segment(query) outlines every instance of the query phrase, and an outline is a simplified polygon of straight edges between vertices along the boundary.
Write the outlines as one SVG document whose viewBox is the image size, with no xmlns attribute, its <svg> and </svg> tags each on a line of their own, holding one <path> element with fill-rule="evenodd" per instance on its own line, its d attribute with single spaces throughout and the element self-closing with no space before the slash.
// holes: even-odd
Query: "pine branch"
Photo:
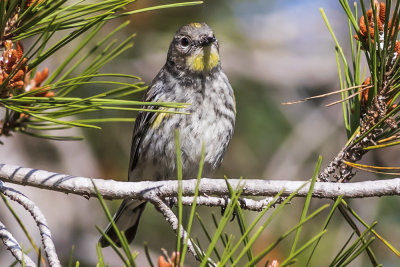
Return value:
<svg viewBox="0 0 400 267">
<path fill-rule="evenodd" d="M 55 140 L 79 140 L 81 137 L 50 135 L 44 131 L 81 127 L 100 129 L 96 124 L 112 121 L 121 121 L 121 119 L 94 120 L 86 124 L 71 121 L 71 117 L 79 114 L 111 110 L 142 110 L 135 104 L 125 100 L 127 96 L 145 90 L 146 86 L 135 76 L 123 74 L 100 74 L 102 67 L 132 47 L 135 34 L 130 35 L 120 43 L 114 39 L 116 33 L 128 25 L 129 21 L 122 23 L 95 43 L 102 33 L 102 28 L 108 21 L 133 14 L 161 9 L 201 4 L 202 1 L 172 3 L 163 5 L 144 7 L 135 7 L 134 0 L 109 0 L 97 2 L 85 0 L 80 1 L 54 0 L 16 0 L 14 1 L 0 1 L 0 108 L 5 109 L 4 119 L 0 120 L 0 136 L 9 136 L 14 132 L 20 132 L 31 136 Z M 68 51 L 64 60 L 54 69 L 45 68 L 41 71 L 37 70 L 43 62 L 67 46 L 74 47 L 72 51 Z M 98 87 L 93 95 L 79 99 L 70 97 L 73 92 L 83 86 Z M 25 50 L 21 40 L 33 39 L 25 44 Z M 103 81 L 93 80 L 100 77 L 107 78 Z M 124 81 L 114 81 L 123 77 Z"/>
<path fill-rule="evenodd" d="M 400 70 L 399 66 L 400 42 L 397 38 L 399 30 L 399 22 L 400 6 L 398 1 L 395 8 L 391 8 L 392 1 L 370 1 L 371 8 L 367 10 L 364 0 L 360 0 L 362 15 L 357 24 L 357 6 L 355 2 L 353 12 L 347 0 L 339 0 L 348 18 L 350 36 L 352 69 L 332 29 L 325 12 L 321 9 L 321 13 L 335 43 L 338 71 L 342 95 L 342 100 L 337 102 L 342 102 L 345 127 L 349 139 L 345 146 L 320 174 L 318 178 L 322 181 L 333 180 L 339 182 L 349 181 L 355 174 L 352 164 L 359 161 L 371 150 L 400 144 L 399 142 L 385 142 L 397 137 L 400 130 L 399 124 L 400 118 L 399 98 L 400 94 Z M 361 50 L 364 50 L 370 74 L 362 83 L 360 78 L 362 69 L 360 58 Z M 354 88 L 351 90 L 342 90 L 345 88 Z M 367 89 L 362 91 L 359 86 Z M 344 73 L 345 79 L 341 78 Z"/>
</svg>

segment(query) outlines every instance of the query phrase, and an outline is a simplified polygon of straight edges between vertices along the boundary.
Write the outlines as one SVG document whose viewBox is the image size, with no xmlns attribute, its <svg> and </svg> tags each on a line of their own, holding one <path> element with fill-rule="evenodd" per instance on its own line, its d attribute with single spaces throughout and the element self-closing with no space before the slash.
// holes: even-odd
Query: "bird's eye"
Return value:
<svg viewBox="0 0 400 267">
<path fill-rule="evenodd" d="M 189 39 L 186 37 L 182 37 L 180 40 L 180 45 L 183 47 L 187 47 L 189 44 Z"/>
</svg>

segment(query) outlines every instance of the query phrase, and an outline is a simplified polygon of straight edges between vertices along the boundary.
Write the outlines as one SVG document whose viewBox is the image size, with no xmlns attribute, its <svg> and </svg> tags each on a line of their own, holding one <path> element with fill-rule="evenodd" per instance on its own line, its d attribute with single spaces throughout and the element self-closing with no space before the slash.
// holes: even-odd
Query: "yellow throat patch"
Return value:
<svg viewBox="0 0 400 267">
<path fill-rule="evenodd" d="M 211 47 L 204 47 L 201 52 L 198 53 L 192 56 L 188 57 L 186 63 L 191 70 L 194 71 L 200 72 L 205 71 L 209 71 L 215 67 L 216 67 L 219 61 L 219 55 L 217 51 L 214 51 L 217 49 L 211 49 Z"/>
</svg>

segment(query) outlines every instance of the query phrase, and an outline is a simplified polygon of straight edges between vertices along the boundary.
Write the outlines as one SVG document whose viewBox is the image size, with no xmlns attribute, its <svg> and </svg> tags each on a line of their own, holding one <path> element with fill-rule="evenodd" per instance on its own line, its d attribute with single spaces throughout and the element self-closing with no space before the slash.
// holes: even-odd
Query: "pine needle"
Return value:
<svg viewBox="0 0 400 267">
<path fill-rule="evenodd" d="M 280 104 L 285 105 L 289 105 L 301 103 L 309 100 L 326 97 L 327 96 L 338 94 L 344 92 L 358 88 L 362 88 L 361 91 L 365 90 L 366 89 L 371 88 L 374 86 L 357 85 L 359 86 L 355 86 L 339 90 L 336 91 L 323 94 L 305 98 L 303 99 L 291 102 L 285 102 Z M 357 93 L 359 93 L 358 91 Z"/>
</svg>

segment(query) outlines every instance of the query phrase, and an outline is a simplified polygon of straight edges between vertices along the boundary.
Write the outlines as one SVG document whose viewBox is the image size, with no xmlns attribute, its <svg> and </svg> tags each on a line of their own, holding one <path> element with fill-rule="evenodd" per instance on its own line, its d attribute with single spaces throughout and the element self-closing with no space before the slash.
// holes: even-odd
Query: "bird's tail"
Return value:
<svg viewBox="0 0 400 267">
<path fill-rule="evenodd" d="M 117 226 L 119 230 L 124 232 L 128 243 L 132 242 L 136 234 L 140 218 L 147 202 L 136 200 L 124 200 L 118 210 L 113 219 Z M 118 237 L 111 223 L 106 228 L 105 232 L 110 238 L 119 247 L 121 247 L 121 242 Z M 102 236 L 99 241 L 101 247 L 106 247 L 110 245 L 106 238 Z"/>
</svg>

